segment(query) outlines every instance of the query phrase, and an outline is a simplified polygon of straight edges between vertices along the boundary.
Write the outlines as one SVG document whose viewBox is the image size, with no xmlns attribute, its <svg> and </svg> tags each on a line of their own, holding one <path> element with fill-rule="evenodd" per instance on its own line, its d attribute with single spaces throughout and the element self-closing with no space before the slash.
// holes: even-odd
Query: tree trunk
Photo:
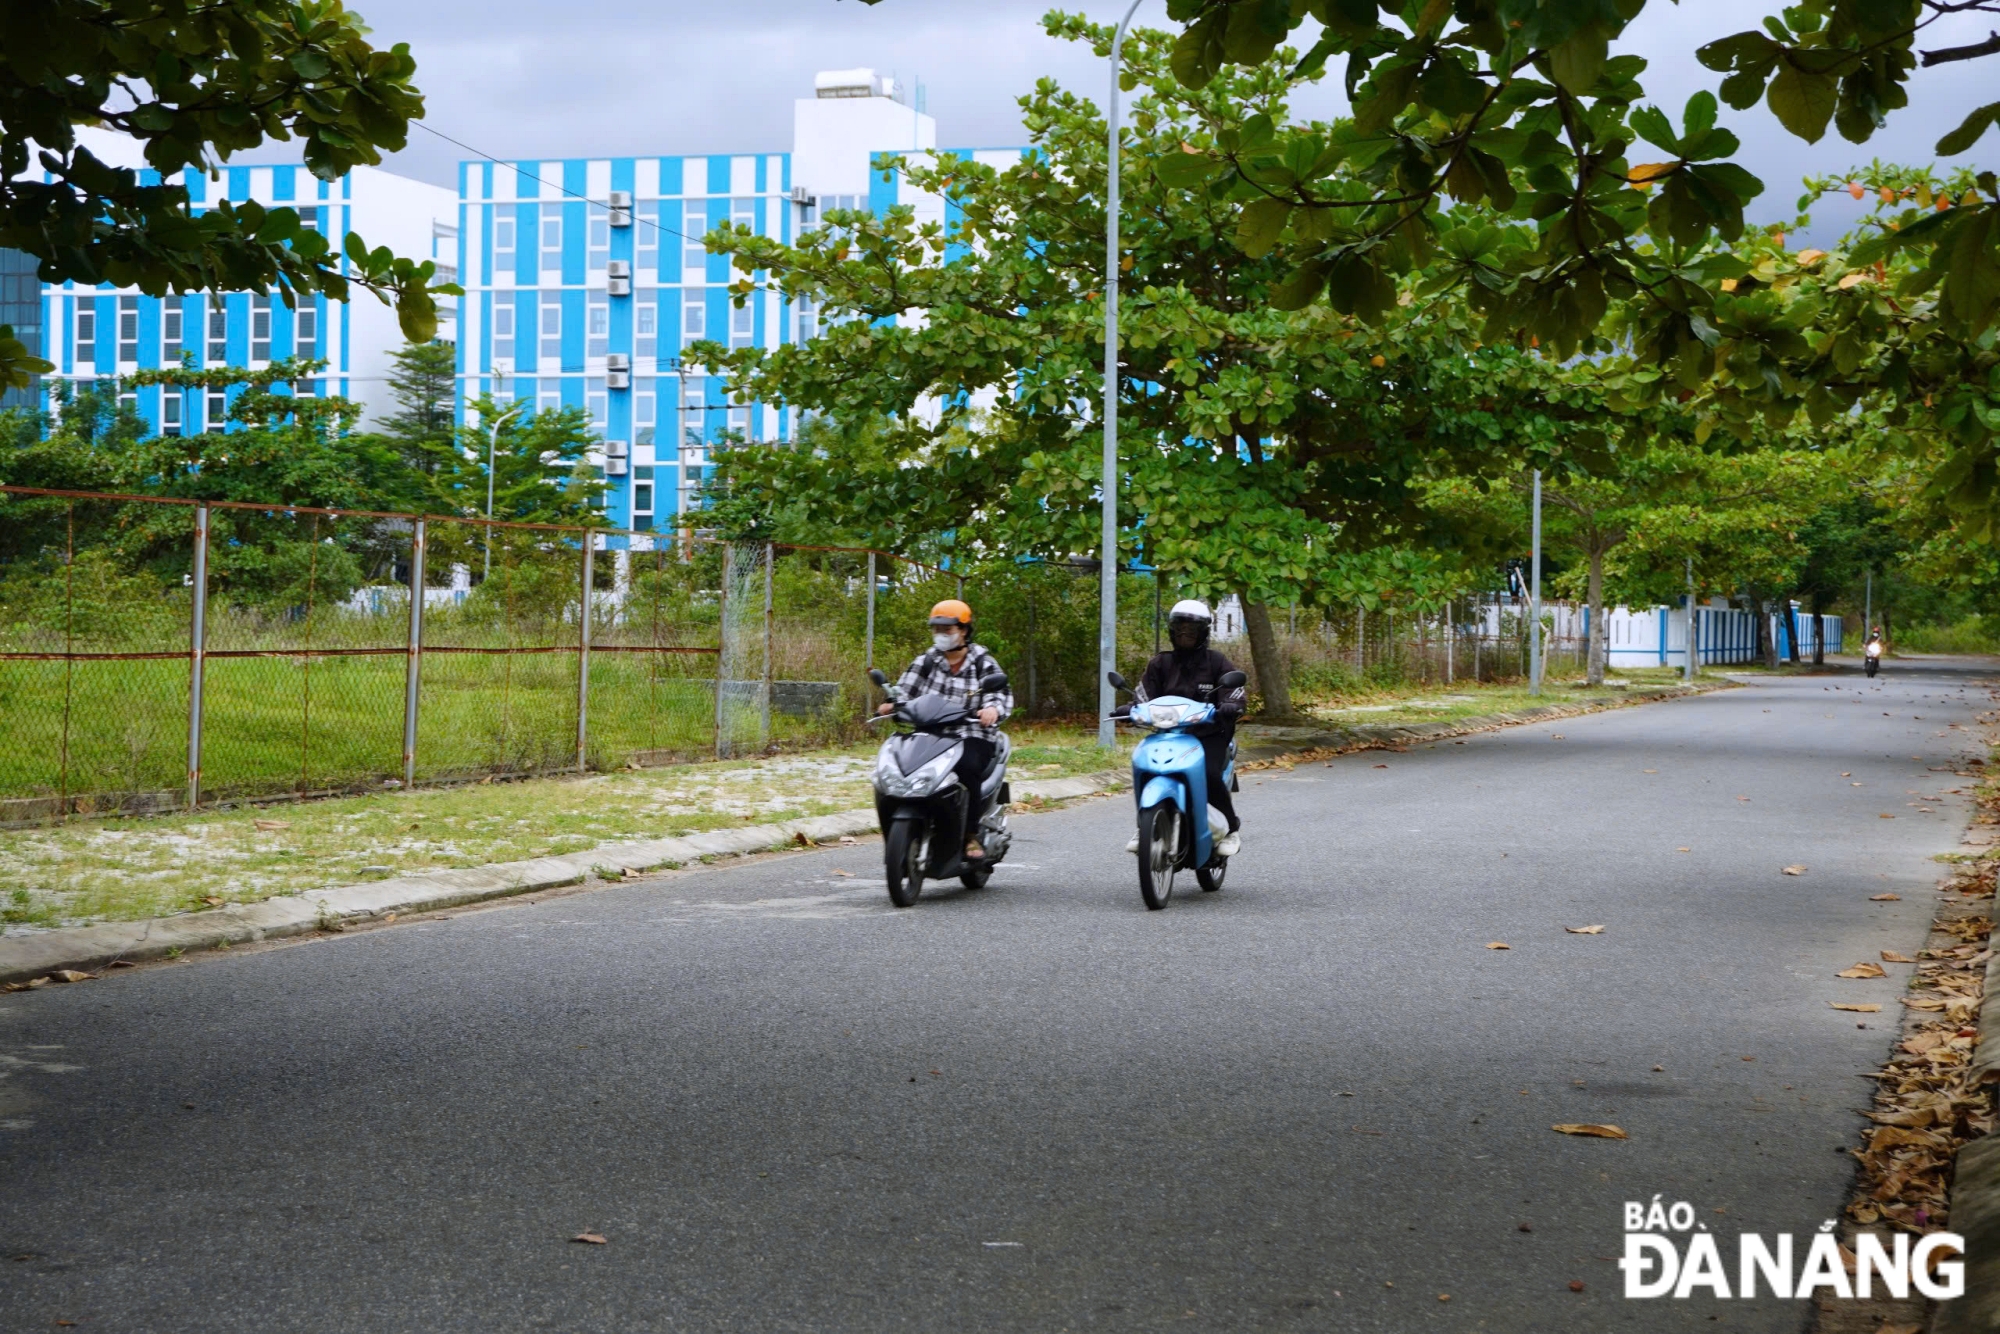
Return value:
<svg viewBox="0 0 2000 1334">
<path fill-rule="evenodd" d="M 1815 596 L 1813 606 L 1813 624 L 1815 640 L 1813 657 L 1814 667 L 1824 667 L 1824 604 L 1821 598 Z"/>
<path fill-rule="evenodd" d="M 1775 670 L 1779 665 L 1773 622 L 1774 613 L 1771 602 L 1758 596 L 1752 600 L 1756 610 L 1756 629 L 1759 655 L 1767 669 Z"/>
<path fill-rule="evenodd" d="M 1788 648 L 1788 660 L 1793 665 L 1799 665 L 1801 661 L 1798 642 L 1798 618 L 1790 597 L 1783 598 L 1783 611 L 1786 619 Z"/>
<path fill-rule="evenodd" d="M 1604 622 L 1603 589 L 1603 568 L 1605 552 L 1593 550 L 1589 556 L 1587 595 L 1589 630 L 1587 669 L 1587 684 L 1594 687 L 1605 683 L 1606 629 Z"/>
<path fill-rule="evenodd" d="M 1245 600 L 1243 604 L 1244 618 L 1259 692 L 1263 701 L 1262 719 L 1266 721 L 1290 721 L 1294 716 L 1286 665 L 1274 634 L 1268 607 Z"/>
</svg>

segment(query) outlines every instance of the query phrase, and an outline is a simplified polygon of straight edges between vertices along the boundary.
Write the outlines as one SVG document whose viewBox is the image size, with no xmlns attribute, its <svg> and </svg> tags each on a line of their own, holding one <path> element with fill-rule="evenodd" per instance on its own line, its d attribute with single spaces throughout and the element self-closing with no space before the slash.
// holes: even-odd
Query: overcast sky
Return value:
<svg viewBox="0 0 2000 1334">
<path fill-rule="evenodd" d="M 1104 67 L 1076 45 L 1048 40 L 1037 21 L 1048 6 L 1035 0 L 887 0 L 871 7 L 854 0 L 560 0 L 424 0 L 393 7 L 357 0 L 379 43 L 409 42 L 416 58 L 431 127 L 501 158 L 781 151 L 790 147 L 792 100 L 810 94 L 817 70 L 864 66 L 923 82 L 943 145 L 1000 146 L 1024 142 L 1016 101 L 1043 75 L 1102 100 Z M 1763 108 L 1723 114 L 1745 143 L 1740 160 L 1768 185 L 1753 211 L 1760 218 L 1789 218 L 1802 174 L 1836 172 L 1870 159 L 1928 162 L 1932 144 L 1973 106 L 1990 99 L 2000 59 L 1988 58 L 1920 73 L 1908 106 L 1866 145 L 1849 145 L 1833 131 L 1811 147 L 1783 132 Z M 1654 0 L 1621 45 L 1652 62 L 1642 81 L 1653 99 L 1677 113 L 1688 95 L 1719 80 L 1691 56 L 1698 44 L 1746 27 L 1774 4 Z M 409 149 L 386 164 L 392 169 L 450 186 L 462 150 L 416 129 Z M 1974 15 L 1929 29 L 1919 46 L 1952 45 L 1986 36 Z M 1332 114 L 1344 105 L 1335 86 L 1301 104 L 1307 114 Z M 1165 25 L 1163 0 L 1145 0 L 1137 22 Z M 1124 5 L 1089 4 L 1082 11 L 1109 22 Z"/>
</svg>

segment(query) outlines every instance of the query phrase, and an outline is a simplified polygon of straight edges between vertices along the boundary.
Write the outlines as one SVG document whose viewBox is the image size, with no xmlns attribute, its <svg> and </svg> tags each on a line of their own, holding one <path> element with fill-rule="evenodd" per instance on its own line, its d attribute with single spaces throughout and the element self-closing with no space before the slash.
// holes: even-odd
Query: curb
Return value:
<svg viewBox="0 0 2000 1334">
<path fill-rule="evenodd" d="M 702 860 L 808 846 L 877 832 L 876 813 L 869 808 L 798 820 L 648 841 L 605 845 L 581 852 L 471 868 L 428 872 L 148 920 L 70 928 L 0 939 L 0 986 L 32 985 L 70 971 L 81 973 L 218 947 L 342 929 L 351 924 L 450 908 L 587 882 L 602 869 L 617 872 L 671 869 Z M 1324 731 L 1285 728 L 1240 751 L 1252 763 L 1305 753 L 1374 748 L 1469 734 L 1549 718 L 1565 717 L 1725 688 L 1722 684 L 1641 692 L 1621 700 L 1544 707 L 1435 724 L 1358 726 Z M 1122 770 L 1014 784 L 1015 799 L 1043 803 L 1067 801 L 1126 786 L 1130 776 Z"/>
</svg>

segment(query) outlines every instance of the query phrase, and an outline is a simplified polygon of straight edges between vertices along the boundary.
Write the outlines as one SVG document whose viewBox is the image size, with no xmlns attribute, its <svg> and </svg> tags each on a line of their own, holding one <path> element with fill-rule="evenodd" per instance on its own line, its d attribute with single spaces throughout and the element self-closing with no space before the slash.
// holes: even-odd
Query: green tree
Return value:
<svg viewBox="0 0 2000 1334">
<path fill-rule="evenodd" d="M 493 483 L 492 518 L 515 522 L 599 526 L 605 523 L 600 508 L 606 485 L 585 458 L 599 442 L 582 408 L 509 412 L 513 405 L 482 396 L 468 405 L 468 424 L 459 428 L 457 448 L 439 454 L 439 467 L 427 480 L 428 512 L 472 518 L 486 516 L 489 474 Z M 432 536 L 432 547 L 441 559 L 476 565 L 485 548 L 483 531 L 474 525 L 441 525 Z M 485 423 L 501 421 L 497 436 L 490 437 Z M 494 467 L 488 472 L 489 438 L 493 444 Z"/>
<path fill-rule="evenodd" d="M 457 449 L 456 410 L 457 403 L 456 348 L 452 344 L 434 341 L 408 344 L 394 352 L 388 382 L 399 410 L 380 421 L 380 432 L 414 472 L 433 477 Z"/>
<path fill-rule="evenodd" d="M 1087 409 L 1101 398 L 1104 124 L 1091 104 L 1046 81 L 1021 103 L 1036 152 L 1005 172 L 957 159 L 904 166 L 912 183 L 950 196 L 960 222 L 949 231 L 898 208 L 884 217 L 839 212 L 791 246 L 740 230 L 710 238 L 746 276 L 734 288 L 740 301 L 760 280 L 816 305 L 832 323 L 816 341 L 769 350 L 699 347 L 691 354 L 725 370 L 738 396 L 783 402 L 869 429 L 789 451 L 738 451 L 724 463 L 733 502 L 780 516 L 809 498 L 820 522 L 871 536 L 909 554 L 1065 558 L 1097 549 L 1098 433 Z M 1424 483 L 1444 472 L 1506 471 L 1519 459 L 1590 450 L 1603 407 L 1593 388 L 1530 350 L 1488 343 L 1460 304 L 1422 300 L 1414 284 L 1373 329 L 1327 306 L 1281 311 L 1269 299 L 1288 267 L 1277 255 L 1243 256 L 1232 210 L 1138 170 L 1126 180 L 1127 297 L 1120 332 L 1121 559 L 1138 556 L 1207 594 L 1241 594 L 1266 709 L 1291 713 L 1268 609 L 1353 592 L 1354 554 L 1382 545 L 1452 548 L 1457 538 L 1422 507 Z M 1133 108 L 1134 147 L 1156 156 L 1222 125 L 1276 122 L 1293 87 L 1317 74 L 1260 66 L 1187 89 L 1168 70 L 1172 44 L 1162 33 L 1136 35 L 1127 69 L 1144 91 Z M 1104 29 L 1057 13 L 1048 29 L 1073 41 L 1102 42 Z"/>
<path fill-rule="evenodd" d="M 318 291 L 343 301 L 357 285 L 394 304 L 407 337 L 428 341 L 436 327 L 433 293 L 458 290 L 432 284 L 434 264 L 400 259 L 350 233 L 340 247 L 301 224 L 296 209 L 221 201 L 197 213 L 179 184 L 144 184 L 135 171 L 107 166 L 76 141 L 76 125 L 102 125 L 138 140 L 150 167 L 168 179 L 189 166 L 205 171 L 268 140 L 299 139 L 307 168 L 327 180 L 405 146 L 408 123 L 423 113 L 408 46 L 375 49 L 361 20 L 335 0 L 25 0 L 5 7 L 0 46 L 0 244 L 39 257 L 43 281 L 132 286 L 152 295 L 204 290 L 278 290 L 287 300 Z M 19 386 L 50 367 L 0 330 L 0 384 Z"/>
</svg>

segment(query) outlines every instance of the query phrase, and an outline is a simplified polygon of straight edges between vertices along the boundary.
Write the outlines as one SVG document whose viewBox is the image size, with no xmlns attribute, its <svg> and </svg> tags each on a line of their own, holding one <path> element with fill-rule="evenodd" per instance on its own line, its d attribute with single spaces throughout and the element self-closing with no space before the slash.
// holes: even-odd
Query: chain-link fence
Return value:
<svg viewBox="0 0 2000 1334">
<path fill-rule="evenodd" d="M 991 561 L 961 572 L 864 550 L 721 542 L 685 535 L 0 488 L 0 824 L 79 813 L 164 811 L 198 804 L 744 756 L 858 740 L 875 698 L 864 674 L 873 665 L 894 677 L 929 644 L 928 608 L 957 596 L 975 606 L 978 636 L 1010 673 L 1021 713 L 1031 718 L 1095 716 L 1100 576 L 1095 562 Z M 1526 673 L 1526 612 L 1506 599 L 1466 599 L 1426 612 L 1270 608 L 1273 641 L 1302 700 L 1391 684 L 1510 679 Z M 1130 675 L 1165 644 L 1165 613 L 1192 590 L 1150 570 L 1118 573 L 1118 664 Z M 1550 670 L 1581 664 L 1580 619 L 1551 607 Z M 1218 641 L 1257 681 L 1240 611 L 1224 604 Z"/>
</svg>

